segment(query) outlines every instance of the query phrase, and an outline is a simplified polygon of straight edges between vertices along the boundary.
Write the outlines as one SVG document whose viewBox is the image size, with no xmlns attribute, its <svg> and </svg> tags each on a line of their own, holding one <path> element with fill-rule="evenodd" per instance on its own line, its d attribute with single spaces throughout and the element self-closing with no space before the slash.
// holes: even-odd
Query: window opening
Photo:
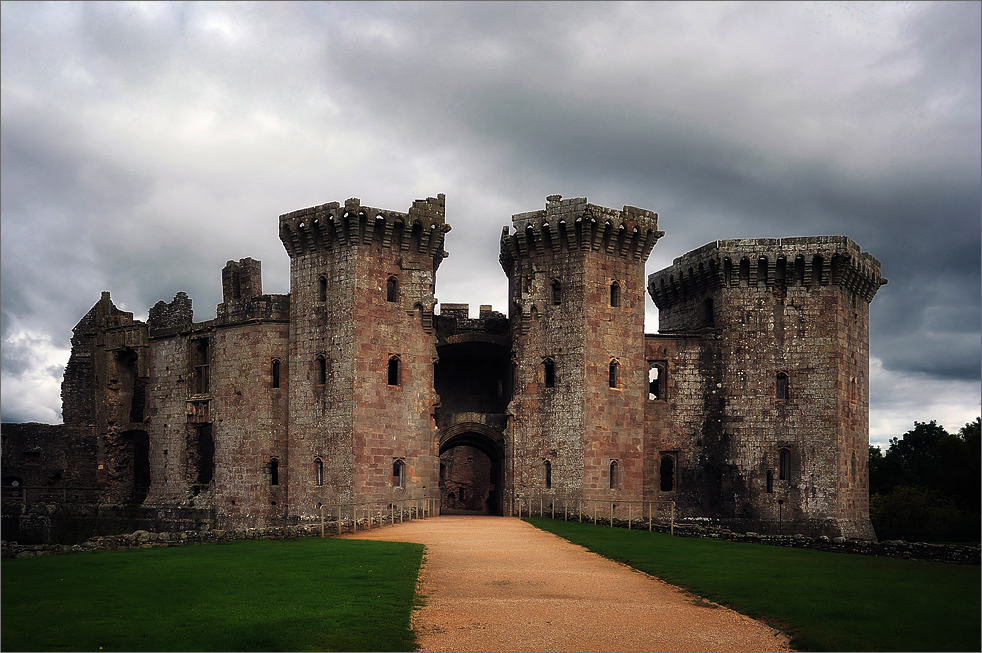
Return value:
<svg viewBox="0 0 982 653">
<path fill-rule="evenodd" d="M 789 378 L 787 374 L 783 372 L 779 372 L 776 376 L 776 387 L 775 396 L 777 400 L 787 400 L 789 397 Z"/>
<path fill-rule="evenodd" d="M 618 485 L 618 465 L 617 461 L 611 461 L 609 471 L 609 483 L 610 489 L 616 489 Z"/>
<path fill-rule="evenodd" d="M 767 470 L 766 475 L 766 493 L 773 493 L 773 470 Z"/>
<path fill-rule="evenodd" d="M 791 453 L 789 449 L 781 449 L 779 453 L 779 480 L 789 480 L 790 470 L 790 457 Z"/>
<path fill-rule="evenodd" d="M 703 302 L 703 324 L 707 327 L 714 327 L 715 325 L 714 304 L 712 298 L 707 297 Z"/>
<path fill-rule="evenodd" d="M 325 302 L 327 299 L 327 287 L 328 285 L 326 277 L 320 276 L 318 282 L 318 298 L 320 302 Z"/>
<path fill-rule="evenodd" d="M 40 452 L 22 452 L 23 460 L 23 464 L 26 466 L 40 466 Z"/>
<path fill-rule="evenodd" d="M 272 378 L 271 383 L 272 388 L 280 388 L 280 360 L 274 359 L 271 365 L 271 374 Z"/>
<path fill-rule="evenodd" d="M 324 483 L 324 474 L 323 463 L 322 459 L 318 457 L 319 458 L 315 458 L 315 481 L 317 486 L 322 486 Z"/>
<path fill-rule="evenodd" d="M 197 340 L 195 348 L 194 373 L 195 389 L 196 394 L 207 394 L 209 390 L 208 340 Z"/>
<path fill-rule="evenodd" d="M 675 460 L 673 456 L 665 454 L 661 456 L 660 473 L 660 490 L 663 492 L 670 492 L 675 490 Z"/>
<path fill-rule="evenodd" d="M 398 298 L 398 279 L 394 276 L 390 276 L 387 281 L 387 302 L 396 302 Z"/>
<path fill-rule="evenodd" d="M 268 464 L 270 479 L 270 483 L 275 486 L 279 484 L 279 463 L 278 458 L 272 458 Z"/>
<path fill-rule="evenodd" d="M 400 359 L 396 356 L 391 356 L 388 361 L 388 376 L 387 383 L 391 386 L 396 386 L 400 384 Z"/>
<path fill-rule="evenodd" d="M 393 463 L 392 473 L 393 479 L 392 483 L 394 487 L 400 488 L 404 487 L 405 465 L 402 460 L 395 460 Z"/>
<path fill-rule="evenodd" d="M 610 287 L 610 307 L 619 307 L 620 303 L 620 285 L 615 281 Z"/>
<path fill-rule="evenodd" d="M 552 285 L 552 301 L 553 305 L 560 305 L 562 300 L 562 296 L 561 283 L 557 280 L 553 280 Z"/>
<path fill-rule="evenodd" d="M 544 461 L 545 475 L 545 487 L 548 489 L 552 487 L 552 476 L 551 461 Z"/>
<path fill-rule="evenodd" d="M 664 399 L 665 379 L 664 366 L 649 360 L 648 381 L 648 400 L 655 400 Z"/>
<path fill-rule="evenodd" d="M 317 384 L 322 385 L 326 384 L 327 376 L 327 364 L 325 356 L 318 356 L 317 361 Z"/>
<path fill-rule="evenodd" d="M 610 388 L 616 388 L 618 384 L 618 368 L 619 366 L 616 360 L 610 362 L 609 367 L 609 375 L 608 382 Z"/>
<path fill-rule="evenodd" d="M 546 359 L 543 364 L 544 370 L 544 381 L 545 387 L 550 388 L 555 387 L 556 380 L 555 375 L 555 363 L 550 359 Z"/>
</svg>

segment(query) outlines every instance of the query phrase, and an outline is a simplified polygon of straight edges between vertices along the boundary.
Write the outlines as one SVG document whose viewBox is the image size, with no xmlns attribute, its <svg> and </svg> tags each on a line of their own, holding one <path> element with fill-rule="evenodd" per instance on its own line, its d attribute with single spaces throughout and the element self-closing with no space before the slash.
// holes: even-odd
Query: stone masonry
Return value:
<svg viewBox="0 0 982 653">
<path fill-rule="evenodd" d="M 509 315 L 484 305 L 473 319 L 466 304 L 436 304 L 434 292 L 447 232 L 444 195 L 415 201 L 406 213 L 370 207 L 353 198 L 280 215 L 278 232 L 290 261 L 290 294 L 263 295 L 261 262 L 248 258 L 228 262 L 222 272 L 223 299 L 213 320 L 195 323 L 191 300 L 184 292 L 151 308 L 146 324 L 115 308 L 107 291 L 75 328 L 63 385 L 64 425 L 3 425 L 3 486 L 91 489 L 99 505 L 209 514 L 208 524 L 221 528 L 266 528 L 315 523 L 323 508 L 351 502 L 386 511 L 407 499 L 432 498 L 445 509 L 510 514 L 524 501 L 581 506 L 585 503 L 674 502 L 678 516 L 741 531 L 874 539 L 868 516 L 869 303 L 882 283 L 879 263 L 845 236 L 714 241 L 675 260 L 673 265 L 644 279 L 644 264 L 663 233 L 652 211 L 626 206 L 618 210 L 552 195 L 542 210 L 515 215 L 500 239 L 500 261 L 508 281 Z M 660 308 L 660 333 L 644 334 L 645 294 Z"/>
</svg>

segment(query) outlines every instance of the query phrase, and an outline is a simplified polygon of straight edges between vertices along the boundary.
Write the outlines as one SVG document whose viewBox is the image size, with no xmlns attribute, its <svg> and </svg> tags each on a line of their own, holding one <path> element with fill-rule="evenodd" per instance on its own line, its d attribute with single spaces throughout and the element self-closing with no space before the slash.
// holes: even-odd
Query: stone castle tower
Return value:
<svg viewBox="0 0 982 653">
<path fill-rule="evenodd" d="M 415 201 L 406 213 L 369 207 L 352 198 L 280 215 L 279 236 L 290 259 L 290 295 L 263 295 L 259 260 L 229 261 L 222 272 L 223 299 L 213 320 L 195 323 L 190 299 L 184 292 L 151 308 L 146 324 L 113 306 L 108 292 L 77 325 L 63 389 L 65 425 L 4 425 L 3 482 L 61 487 L 97 484 L 99 505 L 141 504 L 149 519 L 201 522 L 225 528 L 314 522 L 322 507 L 354 502 L 384 512 L 406 499 L 426 498 L 444 508 L 513 515 L 521 504 L 635 513 L 671 504 L 680 518 L 703 520 L 741 530 L 874 537 L 868 518 L 869 303 L 883 281 L 878 262 L 846 237 L 715 241 L 676 260 L 671 267 L 644 278 L 644 264 L 662 233 L 655 213 L 627 205 L 619 210 L 549 195 L 544 209 L 515 215 L 500 239 L 500 261 L 508 280 L 509 317 L 484 305 L 473 319 L 466 304 L 444 304 L 436 312 L 434 290 L 447 231 L 444 195 Z M 660 309 L 660 333 L 644 334 L 645 291 Z"/>
</svg>

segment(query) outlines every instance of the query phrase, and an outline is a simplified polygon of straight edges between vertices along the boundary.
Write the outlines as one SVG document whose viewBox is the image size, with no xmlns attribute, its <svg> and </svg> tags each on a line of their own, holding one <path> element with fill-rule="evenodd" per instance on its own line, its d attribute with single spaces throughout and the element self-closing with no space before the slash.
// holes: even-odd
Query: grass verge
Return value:
<svg viewBox="0 0 982 653">
<path fill-rule="evenodd" d="M 423 549 L 422 544 L 308 538 L 293 540 L 259 540 L 176 548 L 161 548 L 15 559 L 2 561 L 3 624 L 1 649 L 27 651 L 406 651 L 417 648 L 410 621 Z"/>
<path fill-rule="evenodd" d="M 613 560 L 619 561 L 710 600 L 769 623 L 792 636 L 792 646 L 800 650 L 855 651 L 978 651 L 982 645 L 980 607 L 980 569 L 976 566 L 913 561 L 787 548 L 756 544 L 672 537 L 666 534 L 634 531 L 542 518 L 530 518 L 525 521 Z"/>
</svg>

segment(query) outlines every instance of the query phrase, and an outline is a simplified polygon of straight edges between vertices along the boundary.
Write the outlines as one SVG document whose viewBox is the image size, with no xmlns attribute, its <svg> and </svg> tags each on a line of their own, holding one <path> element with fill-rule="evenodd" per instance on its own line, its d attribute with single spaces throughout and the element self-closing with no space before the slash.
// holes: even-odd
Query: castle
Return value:
<svg viewBox="0 0 982 653">
<path fill-rule="evenodd" d="M 182 293 L 151 308 L 145 323 L 116 308 L 107 292 L 76 325 L 62 389 L 64 425 L 3 425 L 3 485 L 98 488 L 97 503 L 172 510 L 205 509 L 220 528 L 312 523 L 323 505 L 361 501 L 383 508 L 408 497 L 438 497 L 443 508 L 514 514 L 523 501 L 573 504 L 673 501 L 679 518 L 702 518 L 734 529 L 875 539 L 868 517 L 869 304 L 881 284 L 880 263 L 845 236 L 714 241 L 677 259 L 670 267 L 644 278 L 644 264 L 660 236 L 657 213 L 629 206 L 616 210 L 553 194 L 544 209 L 515 215 L 500 239 L 500 262 L 508 280 L 509 316 L 483 305 L 474 319 L 464 304 L 437 304 L 433 292 L 447 232 L 444 195 L 415 201 L 406 213 L 364 206 L 355 198 L 280 215 L 279 236 L 290 259 L 290 294 L 263 295 L 260 262 L 249 258 L 229 262 L 222 271 L 223 300 L 212 321 L 194 322 L 191 299 Z M 659 308 L 660 333 L 644 334 L 645 293 Z"/>
</svg>

